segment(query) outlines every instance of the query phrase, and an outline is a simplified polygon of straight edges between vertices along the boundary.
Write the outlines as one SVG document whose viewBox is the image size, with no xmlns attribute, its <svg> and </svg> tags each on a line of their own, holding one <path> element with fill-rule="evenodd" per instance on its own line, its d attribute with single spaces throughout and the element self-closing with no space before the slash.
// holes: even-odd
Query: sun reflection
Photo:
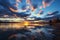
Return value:
<svg viewBox="0 0 60 40">
<path fill-rule="evenodd" d="M 24 26 L 28 26 L 29 24 L 29 22 L 28 21 L 24 21 Z"/>
</svg>

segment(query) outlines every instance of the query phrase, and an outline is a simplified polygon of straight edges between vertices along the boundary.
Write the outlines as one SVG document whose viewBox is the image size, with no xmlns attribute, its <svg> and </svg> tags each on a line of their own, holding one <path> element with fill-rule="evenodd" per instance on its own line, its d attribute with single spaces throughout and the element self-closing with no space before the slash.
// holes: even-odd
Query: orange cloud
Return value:
<svg viewBox="0 0 60 40">
<path fill-rule="evenodd" d="M 13 12 L 17 12 L 19 11 L 14 9 L 10 7 L 8 8 Z"/>
</svg>

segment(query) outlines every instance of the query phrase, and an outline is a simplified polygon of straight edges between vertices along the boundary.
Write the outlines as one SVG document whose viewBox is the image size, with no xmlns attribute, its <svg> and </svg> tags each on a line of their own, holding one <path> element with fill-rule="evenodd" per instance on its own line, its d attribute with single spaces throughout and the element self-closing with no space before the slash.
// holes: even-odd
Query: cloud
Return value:
<svg viewBox="0 0 60 40">
<path fill-rule="evenodd" d="M 51 3 L 55 0 L 43 0 L 42 3 L 44 8 L 46 8 L 46 7 L 51 5 Z"/>
<path fill-rule="evenodd" d="M 50 11 L 47 15 L 55 15 L 59 13 L 59 11 L 55 11 L 51 13 Z"/>
<path fill-rule="evenodd" d="M 45 19 L 52 19 L 58 17 L 60 15 L 59 12 L 60 11 L 55 11 L 51 13 L 50 11 L 45 17 Z"/>
<path fill-rule="evenodd" d="M 17 16 L 17 17 L 26 17 L 26 16 L 31 15 L 24 12 L 18 13 L 18 12 L 12 12 L 17 10 L 16 7 L 13 4 L 11 4 L 12 1 L 9 0 L 0 0 L 0 17 L 4 17 L 4 16 L 8 15 L 9 17 L 14 17 Z M 16 14 L 16 15 L 13 15 Z M 11 9 L 13 9 L 11 10 Z M 12 11 L 12 10 L 14 10 Z M 14 2 L 13 3 L 14 3 Z"/>
<path fill-rule="evenodd" d="M 25 0 L 24 2 L 20 0 L 0 0 L 0 17 L 5 17 L 3 16 L 7 17 L 5 16 L 14 17 L 24 17 L 31 16 L 31 14 L 34 18 L 34 16 L 37 17 L 45 18 L 44 13 L 45 12 L 41 9 L 44 7 L 45 9 L 46 7 L 51 5 L 51 3 L 55 0 L 42 0 L 43 7 L 41 4 L 41 1 L 40 0 L 36 1 L 38 0 L 26 0 L 28 1 Z M 55 15 L 59 12 L 57 11 L 54 12 L 46 15 L 46 17 L 51 17 L 51 15 Z M 20 1 L 21 5 L 19 6 L 15 3 L 19 3 Z M 28 8 L 25 3 L 27 2 L 28 6 Z M 20 7 L 20 9 L 18 8 L 16 7 Z M 13 3 L 13 4 L 12 5 L 12 3 Z M 23 5 L 22 6 L 22 4 L 23 4 Z M 26 7 L 26 8 L 25 9 L 25 7 Z M 23 9 L 22 10 L 22 8 L 23 8 Z M 32 12 L 32 10 L 33 10 L 33 11 Z M 35 12 L 35 10 L 36 10 L 36 11 Z M 37 16 L 35 16 L 35 15 L 36 15 Z M 43 16 L 42 17 L 42 15 L 43 15 Z"/>
</svg>

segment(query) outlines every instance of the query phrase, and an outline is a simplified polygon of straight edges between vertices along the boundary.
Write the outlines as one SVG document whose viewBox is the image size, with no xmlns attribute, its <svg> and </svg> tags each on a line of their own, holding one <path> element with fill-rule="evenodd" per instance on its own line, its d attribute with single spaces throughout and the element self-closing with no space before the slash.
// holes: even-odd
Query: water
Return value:
<svg viewBox="0 0 60 40">
<path fill-rule="evenodd" d="M 16 39 L 18 40 L 19 38 L 20 40 L 23 35 L 31 40 L 32 38 L 30 37 L 34 37 L 32 36 L 37 37 L 34 39 L 39 40 L 52 40 L 52 39 L 54 35 L 52 34 L 53 28 L 50 26 L 49 25 L 37 26 L 33 28 L 30 28 L 26 30 L 27 29 L 23 30 L 25 29 L 20 30 L 22 29 L 14 30 L 11 29 L 14 28 L 12 29 L 16 28 L 20 28 L 25 27 L 21 25 L 23 24 L 17 23 L 0 23 L 0 29 L 4 30 L 2 31 L 0 31 L 0 38 L 1 40 L 6 40 L 11 36 L 13 36 L 11 34 L 15 35 L 14 34 L 16 33 L 17 38 Z M 9 29 L 5 31 L 4 29 L 8 28 L 6 29 Z M 1 33 L 2 33 L 2 34 L 1 35 Z M 22 33 L 24 34 L 21 34 Z M 3 36 L 2 37 L 2 35 L 3 35 Z M 10 35 L 10 36 L 9 37 L 9 35 Z M 5 39 L 3 39 L 3 38 L 4 38 Z"/>
<path fill-rule="evenodd" d="M 22 23 L 16 22 L 18 23 L 0 23 L 0 28 L 21 28 L 26 26 Z M 44 26 L 48 24 L 46 24 L 38 24 L 38 26 Z M 28 26 L 27 28 L 31 27 L 35 27 L 33 26 Z M 28 24 L 30 25 L 34 25 L 33 22 L 32 24 Z"/>
<path fill-rule="evenodd" d="M 20 23 L 0 23 L 0 28 L 20 28 L 24 26 Z"/>
</svg>

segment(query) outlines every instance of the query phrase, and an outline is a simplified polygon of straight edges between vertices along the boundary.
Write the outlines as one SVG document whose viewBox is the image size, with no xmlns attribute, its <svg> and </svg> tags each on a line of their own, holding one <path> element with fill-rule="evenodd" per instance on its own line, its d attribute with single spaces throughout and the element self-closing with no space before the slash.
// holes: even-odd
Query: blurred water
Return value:
<svg viewBox="0 0 60 40">
<path fill-rule="evenodd" d="M 18 23 L 0 23 L 0 28 L 19 28 L 17 29 L 25 27 L 23 23 L 16 22 Z M 31 25 L 33 25 L 33 22 L 32 24 L 28 24 L 32 26 L 27 26 L 28 29 L 30 27 L 31 28 L 35 27 Z M 48 24 L 46 24 L 39 24 L 39 26 L 44 26 Z"/>
<path fill-rule="evenodd" d="M 12 33 L 12 35 L 16 34 L 17 38 L 17 40 L 19 40 L 20 39 L 21 40 L 22 35 L 23 36 L 26 38 L 29 38 L 29 40 L 32 40 L 33 35 L 34 36 L 36 40 L 52 40 L 52 39 L 54 35 L 53 33 L 52 35 L 52 33 L 54 29 L 49 25 L 41 26 L 37 26 L 33 28 L 26 29 L 24 30 L 25 29 L 20 30 L 22 29 L 17 30 L 13 30 L 10 28 L 15 28 L 13 27 L 18 28 L 16 27 L 20 28 L 18 27 L 22 28 L 21 27 L 20 23 L 0 23 L 0 30 L 2 27 L 2 30 L 4 31 L 0 31 L 0 38 L 1 40 L 5 40 L 6 39 L 7 40 L 7 37 L 8 39 L 10 34 L 10 37 Z M 3 28 L 7 28 L 6 32 L 5 30 L 3 30 Z M 8 29 L 9 27 L 10 29 L 10 30 Z M 5 39 L 3 39 L 4 37 Z M 2 34 L 1 35 L 1 33 L 2 33 Z M 3 35 L 3 36 L 2 37 L 2 35 Z"/>
<path fill-rule="evenodd" d="M 0 23 L 0 28 L 19 28 L 24 26 L 20 23 Z"/>
</svg>

